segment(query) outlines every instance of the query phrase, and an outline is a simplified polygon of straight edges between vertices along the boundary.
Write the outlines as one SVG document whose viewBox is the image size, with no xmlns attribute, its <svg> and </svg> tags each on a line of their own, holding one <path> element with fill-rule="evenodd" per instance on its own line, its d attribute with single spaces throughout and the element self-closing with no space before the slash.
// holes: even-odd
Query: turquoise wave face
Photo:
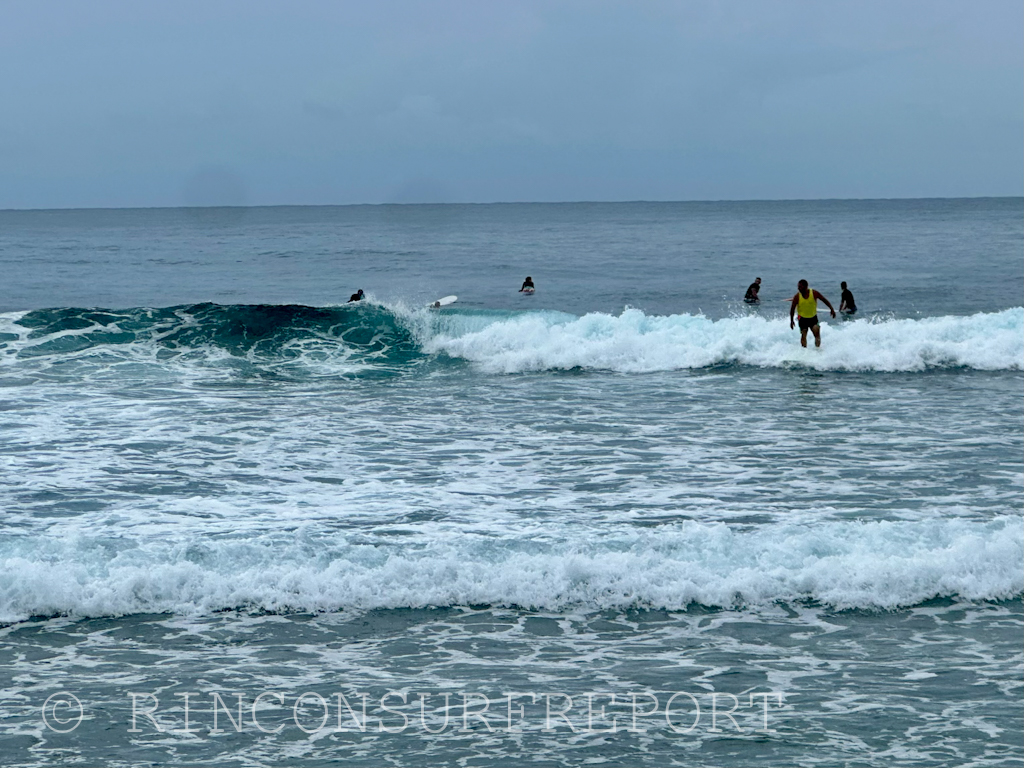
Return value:
<svg viewBox="0 0 1024 768">
<path fill-rule="evenodd" d="M 404 365 L 424 356 L 411 328 L 385 307 L 371 304 L 321 308 L 297 305 L 222 305 L 206 303 L 156 309 L 140 308 L 121 310 L 66 308 L 31 311 L 8 325 L 0 346 L 21 359 L 95 356 L 109 355 L 159 361 L 184 357 L 217 362 L 232 358 L 256 364 L 305 360 L 327 362 Z"/>
</svg>

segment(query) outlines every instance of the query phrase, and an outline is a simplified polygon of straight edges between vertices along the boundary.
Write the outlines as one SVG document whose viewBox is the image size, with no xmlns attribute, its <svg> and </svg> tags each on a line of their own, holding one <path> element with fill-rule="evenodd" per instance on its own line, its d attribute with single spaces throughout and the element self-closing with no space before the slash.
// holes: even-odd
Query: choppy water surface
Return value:
<svg viewBox="0 0 1024 768">
<path fill-rule="evenodd" d="M 224 764 L 495 765 L 1010 764 L 1023 763 L 1024 530 L 1020 513 L 1024 471 L 1024 272 L 1020 200 L 586 206 L 470 206 L 222 211 L 0 212 L 0 249 L 12 278 L 0 324 L 0 622 L 0 735 L 6 764 Z M 838 303 L 837 280 L 848 280 L 862 310 L 855 320 L 826 322 L 822 350 L 800 348 L 781 299 L 801 275 Z M 759 309 L 736 302 L 755 272 L 766 280 Z M 425 302 L 451 292 L 461 296 L 452 308 L 432 312 Z M 515 295 L 526 272 L 539 284 L 536 297 Z M 359 306 L 340 302 L 359 286 L 372 298 Z"/>
</svg>

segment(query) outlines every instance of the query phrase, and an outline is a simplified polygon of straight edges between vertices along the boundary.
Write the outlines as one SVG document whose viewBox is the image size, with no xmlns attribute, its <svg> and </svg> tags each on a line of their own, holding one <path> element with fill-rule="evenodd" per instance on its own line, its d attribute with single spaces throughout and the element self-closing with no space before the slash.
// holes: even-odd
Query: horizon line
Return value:
<svg viewBox="0 0 1024 768">
<path fill-rule="evenodd" d="M 1024 195 L 970 195 L 968 196 L 849 197 L 797 198 L 733 198 L 666 200 L 575 200 L 547 201 L 431 202 L 374 202 L 352 203 L 285 203 L 242 205 L 164 205 L 142 206 L 92 206 L 0 208 L 0 213 L 13 212 L 101 211 L 164 210 L 234 210 L 280 208 L 332 208 L 357 207 L 472 206 L 583 205 L 681 204 L 708 203 L 765 203 L 810 202 L 863 202 L 985 200 L 1005 200 L 1024 199 Z"/>
</svg>

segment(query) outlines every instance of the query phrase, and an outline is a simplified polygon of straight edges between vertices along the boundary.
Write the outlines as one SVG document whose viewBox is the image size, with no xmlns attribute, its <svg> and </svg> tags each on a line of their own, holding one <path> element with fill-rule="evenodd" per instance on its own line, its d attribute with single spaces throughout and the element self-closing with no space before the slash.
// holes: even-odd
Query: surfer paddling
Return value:
<svg viewBox="0 0 1024 768">
<path fill-rule="evenodd" d="M 798 292 L 792 297 L 790 312 L 790 328 L 794 329 L 794 311 L 798 314 L 802 346 L 807 347 L 807 332 L 809 328 L 814 335 L 816 348 L 821 346 L 820 327 L 817 315 L 817 300 L 820 300 L 827 305 L 830 310 L 832 319 L 836 317 L 836 311 L 826 297 L 816 290 L 810 288 L 806 280 L 801 279 L 798 283 Z"/>
<path fill-rule="evenodd" d="M 532 293 L 536 290 L 531 276 L 527 276 L 524 281 L 519 291 L 521 293 Z"/>
<path fill-rule="evenodd" d="M 347 303 L 349 303 L 362 301 L 364 297 L 364 292 L 361 288 L 354 295 L 353 293 Z"/>
</svg>

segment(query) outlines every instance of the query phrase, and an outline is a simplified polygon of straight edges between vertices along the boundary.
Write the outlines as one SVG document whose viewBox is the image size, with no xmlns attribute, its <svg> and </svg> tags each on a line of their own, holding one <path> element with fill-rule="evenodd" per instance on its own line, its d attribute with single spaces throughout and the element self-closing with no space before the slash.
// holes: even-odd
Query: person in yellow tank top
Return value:
<svg viewBox="0 0 1024 768">
<path fill-rule="evenodd" d="M 801 343 L 802 347 L 807 347 L 807 332 L 809 328 L 814 335 L 816 348 L 821 346 L 820 327 L 817 316 L 817 301 L 821 300 L 830 309 L 832 319 L 836 317 L 836 311 L 826 297 L 816 290 L 810 289 L 807 280 L 799 280 L 798 285 L 798 291 L 792 299 L 790 311 L 790 327 L 794 329 L 794 311 L 798 314 L 799 323 L 801 334 Z"/>
</svg>

